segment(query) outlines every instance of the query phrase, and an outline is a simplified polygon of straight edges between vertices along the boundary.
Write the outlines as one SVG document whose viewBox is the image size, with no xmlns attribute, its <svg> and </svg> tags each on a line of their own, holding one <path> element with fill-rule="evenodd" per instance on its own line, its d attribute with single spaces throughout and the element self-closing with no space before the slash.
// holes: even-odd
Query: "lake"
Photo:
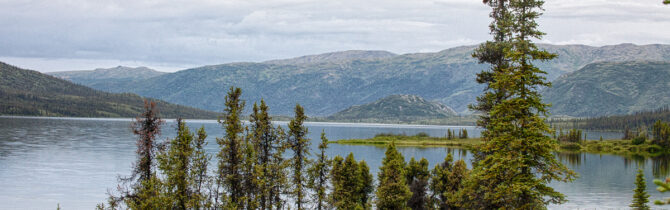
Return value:
<svg viewBox="0 0 670 210">
<path fill-rule="evenodd" d="M 131 119 L 67 118 L 10 117 L 0 117 L 0 190 L 0 201 L 3 209 L 55 209 L 58 202 L 63 209 L 93 209 L 95 205 L 106 200 L 108 190 L 114 190 L 117 184 L 117 177 L 129 175 L 132 164 L 135 160 L 136 138 L 131 132 L 130 125 Z M 656 191 L 652 179 L 667 177 L 670 157 L 628 159 L 620 156 L 591 154 L 557 154 L 558 158 L 579 173 L 580 177 L 572 183 L 551 183 L 554 188 L 568 196 L 569 202 L 559 206 L 549 206 L 553 209 L 626 209 L 632 199 L 636 169 L 643 166 L 646 176 L 651 201 L 666 197 L 670 197 L 670 193 L 663 195 Z M 476 137 L 480 130 L 470 126 L 443 126 L 397 125 L 341 123 L 320 123 L 312 122 L 306 124 L 310 132 L 308 137 L 312 139 L 312 152 L 316 153 L 321 131 L 325 131 L 329 139 L 369 138 L 378 133 L 404 133 L 408 135 L 424 132 L 432 136 L 444 136 L 447 129 L 467 128 L 472 137 Z M 371 146 L 360 146 L 331 144 L 327 152 L 329 156 L 339 155 L 344 156 L 352 152 L 357 160 L 364 159 L 369 164 L 372 173 L 376 175 L 386 148 Z M 437 148 L 400 147 L 399 150 L 408 161 L 411 156 L 418 158 L 424 157 L 430 161 L 430 169 L 443 160 L 448 152 L 453 153 L 456 159 L 465 159 L 468 163 L 472 157 L 468 151 L 455 149 Z M 215 155 L 219 148 L 214 138 L 223 136 L 223 129 L 215 120 L 186 120 L 192 131 L 203 125 L 209 134 L 207 152 Z M 174 120 L 167 120 L 160 141 L 174 136 L 176 126 Z M 620 138 L 620 134 L 604 132 L 586 132 L 589 138 L 597 139 L 602 135 L 605 139 Z M 286 122 L 275 122 L 285 128 Z"/>
</svg>

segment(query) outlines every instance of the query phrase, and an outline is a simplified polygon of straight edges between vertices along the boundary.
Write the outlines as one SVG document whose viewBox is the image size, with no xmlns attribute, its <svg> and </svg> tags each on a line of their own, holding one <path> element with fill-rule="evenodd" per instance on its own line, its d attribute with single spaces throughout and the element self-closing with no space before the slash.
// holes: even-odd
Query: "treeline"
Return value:
<svg viewBox="0 0 670 210">
<path fill-rule="evenodd" d="M 552 120 L 552 124 L 563 124 L 570 127 L 582 129 L 599 130 L 620 130 L 642 128 L 649 128 L 656 122 L 660 120 L 663 121 L 670 121 L 670 106 L 665 106 L 655 110 L 638 112 L 634 114 L 617 116 L 607 116 L 581 119 L 559 120 Z"/>
<path fill-rule="evenodd" d="M 144 98 L 135 94 L 125 93 L 118 94 L 99 91 L 51 76 L 34 71 L 26 70 L 0 62 L 0 114 L 11 115 L 38 116 L 97 117 L 134 117 L 143 112 L 143 104 Z M 162 101 L 156 101 L 161 106 L 162 116 L 172 118 L 180 117 L 205 119 L 215 119 L 218 113 L 172 104 Z"/>
<path fill-rule="evenodd" d="M 328 140 L 322 131 L 317 155 L 312 159 L 309 148 L 308 130 L 302 125 L 306 118 L 302 106 L 296 105 L 294 118 L 290 121 L 286 131 L 279 126 L 274 126 L 268 114 L 268 107 L 262 99 L 260 105 L 254 104 L 248 127 L 243 125 L 240 118 L 244 104 L 240 99 L 241 89 L 232 87 L 225 101 L 226 106 L 224 114 L 219 120 L 226 132 L 225 136 L 216 139 L 220 149 L 215 158 L 204 151 L 207 135 L 203 126 L 193 133 L 180 118 L 177 122 L 177 136 L 164 142 L 156 142 L 156 136 L 160 134 L 163 121 L 157 114 L 157 105 L 151 101 L 145 104 L 146 111 L 133 122 L 134 133 L 138 136 L 137 160 L 134 165 L 131 176 L 119 179 L 119 191 L 110 195 L 108 202 L 97 205 L 98 209 L 282 209 L 290 208 L 305 209 L 372 209 L 372 205 L 380 209 L 454 209 L 465 204 L 457 194 L 468 172 L 465 162 L 461 160 L 455 162 L 450 154 L 432 170 L 428 169 L 429 162 L 424 158 L 418 161 L 413 158 L 407 164 L 392 142 L 388 147 L 378 175 L 379 184 L 375 186 L 373 178 L 366 161 L 356 161 L 352 153 L 345 158 L 339 156 L 329 157 L 324 153 L 328 147 Z M 218 165 L 214 170 L 208 169 L 208 164 L 214 158 Z"/>
</svg>

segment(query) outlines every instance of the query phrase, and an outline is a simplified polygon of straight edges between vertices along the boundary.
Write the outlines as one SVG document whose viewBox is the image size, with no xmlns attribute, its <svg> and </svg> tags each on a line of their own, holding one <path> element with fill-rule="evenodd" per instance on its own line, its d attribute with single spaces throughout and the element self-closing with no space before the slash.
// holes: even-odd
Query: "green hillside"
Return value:
<svg viewBox="0 0 670 210">
<path fill-rule="evenodd" d="M 475 82 L 475 74 L 488 67 L 479 63 L 470 56 L 475 46 L 463 46 L 449 49 L 434 53 L 422 53 L 398 55 L 381 51 L 350 51 L 331 53 L 258 63 L 235 63 L 207 66 L 184 70 L 138 81 L 122 82 L 102 82 L 94 83 L 78 82 L 97 89 L 115 92 L 132 92 L 143 96 L 161 99 L 169 102 L 211 110 L 222 110 L 221 100 L 231 85 L 243 88 L 243 99 L 250 102 L 259 101 L 262 97 L 273 108 L 269 111 L 274 115 L 292 115 L 293 108 L 297 102 L 303 105 L 307 114 L 311 116 L 328 116 L 351 106 L 373 102 L 380 96 L 399 94 L 417 95 L 430 101 L 438 101 L 463 114 L 469 113 L 467 105 L 475 102 L 475 98 L 480 95 L 483 87 Z M 543 70 L 547 71 L 549 80 L 574 71 L 594 62 L 647 60 L 670 61 L 670 45 L 642 45 L 623 44 L 611 46 L 595 47 L 580 45 L 538 45 L 540 47 L 559 54 L 558 58 L 546 63 L 537 63 Z M 557 114 L 565 109 L 559 109 L 551 113 Z M 557 106 L 562 101 L 554 101 Z"/>
<path fill-rule="evenodd" d="M 134 117 L 143 111 L 144 98 L 134 94 L 125 93 L 121 94 L 107 93 L 34 71 L 26 70 L 0 62 L 0 114 L 7 115 L 52 116 L 87 117 Z M 162 116 L 168 118 L 182 117 L 187 118 L 216 118 L 217 113 L 168 103 L 161 101 L 156 101 Z"/>
<path fill-rule="evenodd" d="M 428 101 L 418 96 L 412 95 L 391 95 L 378 100 L 374 102 L 362 105 L 357 105 L 336 113 L 326 119 L 328 120 L 357 121 L 373 121 L 373 119 L 377 119 L 380 121 L 414 121 L 422 119 L 427 119 L 446 118 L 456 116 L 456 112 L 449 107 L 441 103 Z"/>
<path fill-rule="evenodd" d="M 552 88 L 548 89 L 543 93 L 545 101 L 553 104 L 552 113 L 579 117 L 632 114 L 636 112 L 661 108 L 670 104 L 670 62 L 631 61 L 633 62 L 603 62 L 590 64 L 579 70 L 561 77 L 553 82 Z"/>
</svg>

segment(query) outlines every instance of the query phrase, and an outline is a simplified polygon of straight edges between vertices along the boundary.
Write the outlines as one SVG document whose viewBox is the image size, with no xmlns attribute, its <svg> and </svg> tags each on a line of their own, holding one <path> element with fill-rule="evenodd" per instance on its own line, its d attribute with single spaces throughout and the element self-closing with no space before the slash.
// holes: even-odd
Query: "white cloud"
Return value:
<svg viewBox="0 0 670 210">
<path fill-rule="evenodd" d="M 110 63 L 148 65 L 168 67 L 160 70 L 174 70 L 179 68 L 239 61 L 258 61 L 334 51 L 354 49 L 386 50 L 398 53 L 436 51 L 450 47 L 474 44 L 488 39 L 489 9 L 478 0 L 341 0 L 337 1 L 315 0 L 194 0 L 144 1 L 128 0 L 106 1 L 71 0 L 5 0 L 0 3 L 0 57 L 11 57 L 20 66 L 30 65 L 41 71 L 66 70 L 70 61 L 73 69 L 83 62 L 88 66 L 97 63 L 108 67 Z M 543 42 L 598 45 L 615 44 L 626 42 L 642 44 L 651 43 L 670 43 L 670 6 L 662 6 L 659 0 L 558 0 L 547 2 L 545 14 L 540 20 L 541 28 L 548 34 Z M 31 59 L 41 61 L 29 63 Z"/>
</svg>

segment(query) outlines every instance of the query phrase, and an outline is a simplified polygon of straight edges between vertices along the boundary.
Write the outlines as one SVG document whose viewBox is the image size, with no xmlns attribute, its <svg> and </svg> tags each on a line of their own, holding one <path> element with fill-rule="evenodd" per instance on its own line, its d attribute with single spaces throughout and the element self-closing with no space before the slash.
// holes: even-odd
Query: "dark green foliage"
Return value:
<svg viewBox="0 0 670 210">
<path fill-rule="evenodd" d="M 646 184 L 643 171 L 642 169 L 638 169 L 638 173 L 636 177 L 635 183 L 636 187 L 633 191 L 635 192 L 633 196 L 633 200 L 630 206 L 632 208 L 638 210 L 647 210 L 651 208 L 646 204 L 649 202 L 649 196 L 646 191 Z"/>
<path fill-rule="evenodd" d="M 7 115 L 52 116 L 83 117 L 134 117 L 143 113 L 143 100 L 151 100 L 161 107 L 161 116 L 172 118 L 180 117 L 206 119 L 214 118 L 218 113 L 168 103 L 163 101 L 141 97 L 137 95 L 128 93 L 114 94 L 96 90 L 34 71 L 26 70 L 0 62 L 0 114 Z"/>
<path fill-rule="evenodd" d="M 492 15 L 494 23 L 490 30 L 494 36 L 494 42 L 502 46 L 502 62 L 489 62 L 495 70 L 482 72 L 488 76 L 483 81 L 490 88 L 481 98 L 479 108 L 488 111 L 480 122 L 486 130 L 483 134 L 484 143 L 479 147 L 472 172 L 468 179 L 464 193 L 467 200 L 465 208 L 486 209 L 508 208 L 513 209 L 532 209 L 545 208 L 548 204 L 565 202 L 565 196 L 547 185 L 552 181 L 572 181 L 575 174 L 555 158 L 553 153 L 558 147 L 558 142 L 546 135 L 552 133 L 544 119 L 548 110 L 548 104 L 543 103 L 538 90 L 550 85 L 544 76 L 546 73 L 533 64 L 534 62 L 551 60 L 557 55 L 538 49 L 530 40 L 539 39 L 545 34 L 537 29 L 538 25 L 536 20 L 541 14 L 544 1 L 532 0 L 516 1 L 486 1 L 496 14 L 502 6 L 509 15 Z M 503 40 L 497 37 L 498 32 L 502 32 Z M 502 92 L 505 97 L 496 97 Z"/>
<path fill-rule="evenodd" d="M 407 202 L 413 194 L 406 183 L 405 170 L 405 162 L 403 156 L 397 151 L 394 143 L 388 144 L 388 146 L 380 168 L 380 171 L 377 177 L 379 184 L 376 190 L 376 207 L 379 209 L 405 209 L 407 206 Z"/>
<path fill-rule="evenodd" d="M 562 142 L 566 142 L 579 143 L 581 140 L 582 142 L 582 130 L 574 129 L 570 129 L 567 134 L 565 133 L 563 133 L 563 129 L 561 128 L 557 137 L 557 140 Z"/>
<path fill-rule="evenodd" d="M 276 173 L 282 173 L 284 168 L 283 159 L 280 157 L 284 150 L 285 144 L 281 129 L 277 128 L 272 125 L 272 119 L 268 113 L 268 107 L 264 100 L 260 100 L 260 107 L 254 102 L 253 111 L 250 117 L 250 137 L 255 151 L 256 157 L 255 163 L 261 170 L 257 171 L 259 178 L 257 198 L 259 208 L 262 209 L 273 207 L 274 199 L 280 195 L 278 193 L 274 186 L 280 184 L 285 184 L 285 180 L 281 180 L 281 176 Z M 277 154 L 279 159 L 275 159 Z"/>
<path fill-rule="evenodd" d="M 192 163 L 190 170 L 190 184 L 192 193 L 189 205 L 190 206 L 195 209 L 203 209 L 210 208 L 212 204 L 211 201 L 211 195 L 207 191 L 211 186 L 211 177 L 207 174 L 208 170 L 208 164 L 211 158 L 211 156 L 207 154 L 204 148 L 207 144 L 206 139 L 207 135 L 203 125 L 201 128 L 197 130 L 197 136 L 192 143 L 193 152 L 191 159 Z"/>
<path fill-rule="evenodd" d="M 662 147 L 669 148 L 670 146 L 670 124 L 663 122 L 659 121 L 655 122 L 652 128 L 652 134 L 653 136 L 652 143 L 658 145 Z"/>
<path fill-rule="evenodd" d="M 298 104 L 295 105 L 295 116 L 289 123 L 288 143 L 293 152 L 293 156 L 291 160 L 292 178 L 291 182 L 293 186 L 291 193 L 296 205 L 299 210 L 306 208 L 305 204 L 307 201 L 305 198 L 307 194 L 306 188 L 307 182 L 305 175 L 307 167 L 311 162 L 310 157 L 309 146 L 310 142 L 306 137 L 308 130 L 303 124 L 306 118 L 307 118 L 304 113 L 304 109 Z"/>
<path fill-rule="evenodd" d="M 223 188 L 224 192 L 220 194 L 221 203 L 222 201 L 227 208 L 243 208 L 243 198 L 244 194 L 242 169 L 244 160 L 243 136 L 241 135 L 244 130 L 240 117 L 244 107 L 244 102 L 240 98 L 242 89 L 231 87 L 225 99 L 226 108 L 224 109 L 223 116 L 220 117 L 219 121 L 226 130 L 224 138 L 217 138 L 217 143 L 221 147 L 217 156 L 219 160 L 218 167 L 217 185 Z"/>
<path fill-rule="evenodd" d="M 193 141 L 194 137 L 187 126 L 184 123 L 182 119 L 177 119 L 177 136 L 173 139 L 169 141 L 167 151 L 161 151 L 157 157 L 158 163 L 158 167 L 165 176 L 164 187 L 166 196 L 169 201 L 168 206 L 163 206 L 172 209 L 184 209 L 191 208 L 191 198 L 192 192 L 190 180 L 190 175 L 192 163 L 192 155 L 194 150 L 193 145 Z"/>
<path fill-rule="evenodd" d="M 428 170 L 428 162 L 424 157 L 420 161 L 416 161 L 413 156 L 407 166 L 405 175 L 406 179 L 406 182 L 409 186 L 410 190 L 412 194 L 411 198 L 408 200 L 407 207 L 414 210 L 421 210 L 428 209 L 428 201 L 427 192 L 428 184 L 430 177 L 430 173 Z"/>
<path fill-rule="evenodd" d="M 467 139 L 468 137 L 468 133 L 466 129 L 461 129 L 459 132 L 459 138 L 462 139 Z"/>
<path fill-rule="evenodd" d="M 449 153 L 445 159 L 444 162 L 435 166 L 431 173 L 431 178 L 429 187 L 432 192 L 431 198 L 429 203 L 432 208 L 444 210 L 451 209 L 459 209 L 463 204 L 459 194 L 462 187 L 462 182 L 468 175 L 467 167 L 464 161 L 460 160 L 454 163 L 453 160 L 453 156 Z"/>
<path fill-rule="evenodd" d="M 640 145 L 645 143 L 646 139 L 646 137 L 642 135 L 641 135 L 637 137 L 633 138 L 631 142 L 633 145 Z"/>
<path fill-rule="evenodd" d="M 330 177 L 329 170 L 330 172 L 331 160 L 326 156 L 325 152 L 328 147 L 328 140 L 325 135 L 325 131 L 322 131 L 321 136 L 321 142 L 318 147 L 320 152 L 317 156 L 316 162 L 312 164 L 308 171 L 309 176 L 308 185 L 310 189 L 314 192 L 313 196 L 313 200 L 316 205 L 315 209 L 321 210 L 326 208 L 327 194 L 328 181 Z"/>
<path fill-rule="evenodd" d="M 670 121 L 670 107 L 664 105 L 664 107 L 648 111 L 640 111 L 633 114 L 625 115 L 606 116 L 591 118 L 571 120 L 561 120 L 557 122 L 571 123 L 577 127 L 582 129 L 603 130 L 624 130 L 632 128 L 652 127 L 655 122 L 659 121 Z"/>
<path fill-rule="evenodd" d="M 344 159 L 340 156 L 336 156 L 333 160 L 331 173 L 333 190 L 330 196 L 331 205 L 338 209 L 370 209 L 369 196 L 373 189 L 372 176 L 369 171 L 369 168 L 364 161 L 358 162 L 354 159 L 353 153 L 351 153 Z"/>
</svg>

